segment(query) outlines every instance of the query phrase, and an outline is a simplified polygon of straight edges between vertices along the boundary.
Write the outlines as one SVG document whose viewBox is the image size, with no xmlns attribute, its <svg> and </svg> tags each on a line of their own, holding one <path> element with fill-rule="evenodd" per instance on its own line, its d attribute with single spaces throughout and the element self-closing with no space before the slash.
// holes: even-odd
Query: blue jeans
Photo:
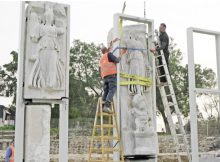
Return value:
<svg viewBox="0 0 220 162">
<path fill-rule="evenodd" d="M 111 103 L 113 99 L 114 94 L 117 88 L 117 76 L 115 75 L 111 75 L 104 77 L 104 93 L 102 98 L 104 102 L 105 100 L 105 105 L 106 107 L 110 107 L 111 105 Z"/>
</svg>

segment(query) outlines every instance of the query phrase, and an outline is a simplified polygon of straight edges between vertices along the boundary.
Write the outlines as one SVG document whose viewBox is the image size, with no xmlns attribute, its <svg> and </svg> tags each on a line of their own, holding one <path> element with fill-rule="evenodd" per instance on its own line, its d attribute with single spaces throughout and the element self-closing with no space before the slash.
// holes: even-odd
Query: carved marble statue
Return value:
<svg viewBox="0 0 220 162">
<path fill-rule="evenodd" d="M 141 95 L 140 94 L 136 94 L 133 98 L 132 103 L 132 109 L 131 107 L 130 112 L 134 119 L 135 125 L 135 132 L 143 133 L 144 132 L 150 134 L 148 135 L 152 135 L 156 133 L 153 131 L 151 118 L 149 112 L 148 113 L 149 108 L 147 107 L 147 103 L 145 102 L 145 98 Z"/>
<path fill-rule="evenodd" d="M 136 94 L 133 98 L 132 103 L 132 107 L 130 110 L 131 115 L 133 118 L 133 120 L 132 120 L 135 124 L 135 129 L 133 130 L 134 134 L 134 141 L 133 141 L 135 146 L 134 148 L 134 152 L 138 154 L 143 153 L 141 152 L 146 153 L 146 149 L 147 150 L 149 154 L 155 154 L 151 151 L 152 149 L 152 145 L 146 145 L 150 143 L 151 143 L 151 137 L 156 135 L 156 133 L 154 130 L 153 126 L 150 111 L 149 113 L 150 108 L 148 107 L 144 97 L 142 95 L 138 94 Z"/>
<path fill-rule="evenodd" d="M 37 42 L 37 47 L 35 53 L 31 59 L 34 59 L 35 61 L 33 68 L 30 75 L 30 80 L 29 85 L 32 87 L 39 88 L 62 89 L 63 87 L 63 73 L 64 75 L 63 67 L 63 63 L 59 55 L 60 55 L 60 48 L 59 43 L 57 39 L 58 35 L 64 33 L 64 29 L 60 28 L 57 28 L 54 23 L 54 19 L 53 10 L 50 6 L 46 6 L 46 10 L 43 16 L 43 20 L 41 24 L 38 22 L 36 16 L 32 13 L 31 20 L 31 25 L 33 25 L 33 30 L 30 35 L 31 39 L 33 42 Z"/>
<path fill-rule="evenodd" d="M 130 30 L 127 34 L 123 34 L 122 37 L 122 39 L 121 46 L 128 47 L 129 49 L 127 53 L 127 59 L 126 61 L 129 66 L 129 74 L 132 74 L 138 76 L 146 76 L 146 68 L 144 68 L 146 65 L 146 61 L 144 57 L 145 56 L 147 55 L 147 50 L 145 44 L 146 46 L 146 39 L 143 38 L 143 35 L 137 35 L 137 32 L 135 31 Z M 135 85 L 129 85 L 129 91 L 134 94 L 139 93 L 139 94 L 144 92 L 145 90 L 146 92 L 146 88 L 145 86 Z M 131 82 L 134 79 L 130 79 Z M 126 28 L 125 29 L 126 31 Z"/>
<path fill-rule="evenodd" d="M 157 154 L 157 147 L 156 121 L 155 111 L 153 107 L 153 96 L 154 92 L 153 88 L 141 85 L 135 84 L 130 84 L 127 86 L 120 86 L 120 115 L 122 140 L 124 149 L 124 155 L 128 157 L 145 156 L 153 156 Z M 129 25 L 122 28 L 123 33 L 120 41 L 120 47 L 124 47 L 127 48 L 127 54 L 121 58 L 120 67 L 120 72 L 134 75 L 146 78 L 153 80 L 153 59 L 148 52 L 148 41 L 146 35 L 146 25 Z M 113 30 L 110 30 L 108 37 L 108 44 L 113 38 Z M 121 77 L 119 81 L 133 81 L 133 79 L 129 79 Z"/>
<path fill-rule="evenodd" d="M 66 86 L 65 81 L 66 69 L 68 65 L 66 63 L 66 55 L 67 51 L 66 47 L 67 39 L 66 24 L 67 26 L 66 17 L 66 11 L 64 6 L 49 2 L 31 2 L 28 6 L 27 32 L 26 59 L 26 64 L 25 89 L 25 98 L 44 98 L 48 95 L 48 98 L 54 97 L 55 98 L 60 98 L 64 96 Z"/>
</svg>

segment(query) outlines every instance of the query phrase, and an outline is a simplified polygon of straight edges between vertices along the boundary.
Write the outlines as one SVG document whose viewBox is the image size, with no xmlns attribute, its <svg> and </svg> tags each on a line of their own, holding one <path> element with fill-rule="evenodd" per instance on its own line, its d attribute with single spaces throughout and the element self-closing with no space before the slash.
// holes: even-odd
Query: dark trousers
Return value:
<svg viewBox="0 0 220 162">
<path fill-rule="evenodd" d="M 104 102 L 105 100 L 105 106 L 110 107 L 111 103 L 113 99 L 114 94 L 117 88 L 117 76 L 115 75 L 112 75 L 104 77 L 104 90 L 103 96 L 102 98 Z"/>
<path fill-rule="evenodd" d="M 167 65 L 169 71 L 169 53 L 167 54 L 164 53 L 165 58 Z M 165 72 L 164 67 L 159 67 L 160 75 L 165 75 Z M 167 80 L 165 76 L 160 78 L 160 82 L 167 82 Z M 158 57 L 159 65 L 163 65 L 162 58 L 163 57 Z"/>
</svg>

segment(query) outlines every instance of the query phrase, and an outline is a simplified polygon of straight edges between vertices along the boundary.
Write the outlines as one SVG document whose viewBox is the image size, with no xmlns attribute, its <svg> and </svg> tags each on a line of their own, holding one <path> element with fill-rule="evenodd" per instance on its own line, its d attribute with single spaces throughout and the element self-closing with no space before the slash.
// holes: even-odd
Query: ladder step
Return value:
<svg viewBox="0 0 220 162">
<path fill-rule="evenodd" d="M 163 56 L 161 55 L 157 55 L 156 58 L 161 57 Z"/>
<path fill-rule="evenodd" d="M 108 124 L 103 124 L 102 127 L 105 128 L 116 128 L 116 125 Z M 94 127 L 98 128 L 101 128 L 101 125 L 97 125 Z"/>
<path fill-rule="evenodd" d="M 116 114 L 114 113 L 111 114 L 103 112 L 102 115 L 105 116 L 114 116 Z M 98 116 L 101 116 L 101 113 L 98 113 Z"/>
<path fill-rule="evenodd" d="M 160 86 L 167 87 L 171 85 L 167 83 L 164 83 L 166 84 L 161 83 L 160 83 L 156 86 Z"/>
<path fill-rule="evenodd" d="M 158 76 L 159 78 L 168 76 L 165 74 L 166 75 L 162 75 Z"/>
<path fill-rule="evenodd" d="M 120 152 L 123 150 L 116 148 L 103 148 L 104 152 Z M 101 151 L 102 153 L 102 148 L 101 147 L 99 148 L 90 148 L 91 151 L 94 152 L 96 151 L 99 152 Z"/>
<path fill-rule="evenodd" d="M 173 106 L 178 105 L 171 102 L 168 103 L 169 106 Z"/>
<path fill-rule="evenodd" d="M 165 66 L 163 65 L 158 65 L 160 66 L 155 66 L 158 68 Z"/>
<path fill-rule="evenodd" d="M 120 138 L 119 137 L 109 136 L 103 136 L 103 139 L 108 140 L 120 140 Z M 101 140 L 102 136 L 94 136 L 93 138 L 97 140 Z"/>
</svg>

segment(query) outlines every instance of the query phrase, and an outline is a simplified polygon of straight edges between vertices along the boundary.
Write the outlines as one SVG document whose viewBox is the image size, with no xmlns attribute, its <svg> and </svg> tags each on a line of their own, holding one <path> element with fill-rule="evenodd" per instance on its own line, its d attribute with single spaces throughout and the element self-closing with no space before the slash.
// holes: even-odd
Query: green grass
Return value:
<svg viewBox="0 0 220 162">
<path fill-rule="evenodd" d="M 51 128 L 50 131 L 51 135 L 58 135 L 59 133 L 59 129 L 57 128 Z"/>
<path fill-rule="evenodd" d="M 15 126 L 10 125 L 7 125 L 0 127 L 0 130 L 15 130 Z"/>
</svg>

